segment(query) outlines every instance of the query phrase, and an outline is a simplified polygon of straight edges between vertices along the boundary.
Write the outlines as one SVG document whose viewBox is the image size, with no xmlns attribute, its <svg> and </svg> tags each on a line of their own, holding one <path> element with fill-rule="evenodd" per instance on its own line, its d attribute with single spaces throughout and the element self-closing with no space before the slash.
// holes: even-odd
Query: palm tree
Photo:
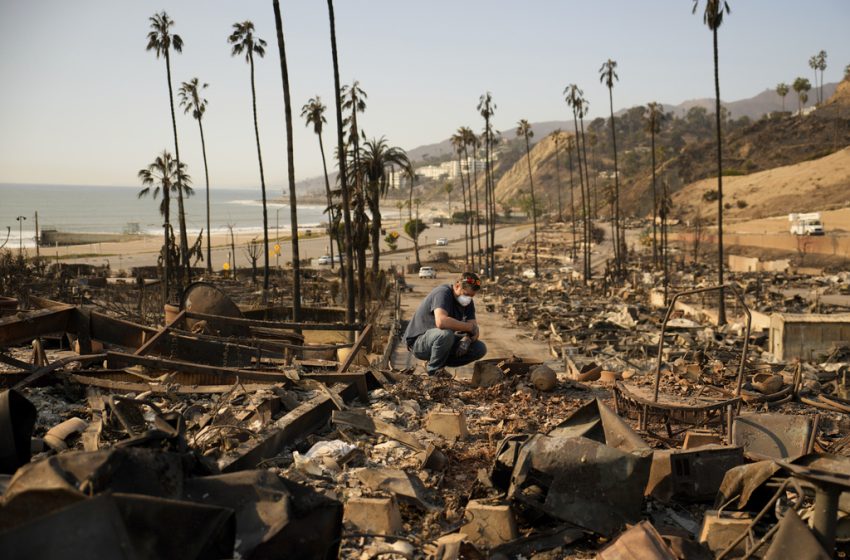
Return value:
<svg viewBox="0 0 850 560">
<path fill-rule="evenodd" d="M 263 289 L 268 291 L 269 283 L 269 258 L 268 225 L 267 200 L 257 115 L 256 94 L 254 75 L 254 56 L 263 57 L 265 53 L 266 41 L 254 35 L 254 23 L 247 21 L 233 24 L 234 31 L 228 38 L 228 42 L 233 45 L 231 52 L 233 57 L 244 53 L 245 59 L 250 68 L 250 79 L 254 124 L 259 166 L 261 185 L 263 217 L 264 251 L 264 272 Z"/>
<path fill-rule="evenodd" d="M 590 278 L 589 255 L 589 233 L 588 220 L 589 216 L 588 203 L 586 192 L 589 188 L 589 184 L 586 184 L 581 159 L 581 151 L 579 129 L 579 115 L 584 110 L 583 99 L 582 97 L 583 93 L 575 84 L 570 84 L 565 88 L 564 92 L 568 106 L 572 109 L 574 118 L 575 134 L 575 143 L 579 174 L 583 228 L 583 275 L 584 283 L 587 284 Z"/>
<path fill-rule="evenodd" d="M 179 35 L 169 33 L 175 22 L 163 11 L 149 18 L 151 29 L 148 34 L 148 42 L 145 50 L 154 50 L 157 58 L 164 57 L 166 63 L 170 110 L 174 140 L 175 156 L 178 167 L 180 166 L 180 159 L 171 75 L 170 62 L 170 53 L 171 49 L 178 53 L 182 52 L 183 40 Z M 188 284 L 191 272 L 189 266 L 188 247 L 188 242 L 186 229 L 185 214 L 182 195 L 183 189 L 178 187 L 178 203 L 180 239 L 180 252 L 182 264 L 185 268 L 186 280 Z M 163 197 L 169 196 L 165 192 Z"/>
<path fill-rule="evenodd" d="M 555 157 L 556 177 L 557 189 L 558 211 L 558 221 L 563 223 L 562 198 L 562 185 L 560 173 L 560 152 L 561 130 L 557 128 L 552 134 L 555 145 Z"/>
<path fill-rule="evenodd" d="M 788 85 L 784 83 L 779 83 L 776 87 L 776 93 L 780 96 L 782 103 L 782 112 L 785 113 L 785 98 L 788 93 L 790 89 Z"/>
<path fill-rule="evenodd" d="M 346 319 L 349 324 L 353 323 L 355 318 L 354 285 L 353 252 L 351 219 L 349 199 L 350 195 L 348 186 L 346 169 L 343 118 L 342 113 L 342 100 L 339 76 L 338 56 L 336 41 L 333 0 L 327 0 L 329 17 L 331 45 L 332 53 L 337 130 L 337 144 L 339 176 L 343 212 L 346 255 L 346 288 L 347 296 Z"/>
<path fill-rule="evenodd" d="M 648 104 L 644 114 L 647 120 L 647 129 L 650 133 L 651 139 L 652 175 L 652 185 L 653 207 L 652 215 L 653 239 L 653 266 L 657 268 L 658 262 L 657 218 L 659 205 L 656 186 L 656 157 L 655 140 L 656 136 L 660 131 L 660 124 L 663 117 L 662 106 L 656 102 L 652 102 Z"/>
<path fill-rule="evenodd" d="M 618 169 L 618 153 L 617 149 L 615 119 L 613 111 L 613 97 L 612 93 L 613 89 L 614 81 L 619 79 L 616 72 L 617 62 L 609 58 L 599 69 L 600 78 L 600 82 L 605 84 L 609 91 L 609 102 L 611 119 L 611 128 L 614 156 L 614 173 L 615 177 L 614 202 L 614 230 L 615 234 L 614 245 L 615 261 L 618 274 L 622 274 L 622 261 L 624 260 L 623 249 L 620 244 L 619 178 Z"/>
<path fill-rule="evenodd" d="M 324 116 L 326 108 L 318 95 L 309 100 L 302 108 L 301 117 L 305 119 L 306 126 L 312 125 L 314 131 L 318 137 L 323 166 L 326 191 L 328 219 L 328 229 L 330 237 L 330 246 L 331 266 L 332 270 L 334 266 L 333 251 L 333 242 L 335 235 L 332 227 L 332 223 L 334 218 L 332 205 L 331 192 L 322 137 L 323 125 L 327 122 Z"/>
<path fill-rule="evenodd" d="M 389 177 L 390 169 L 397 166 L 404 170 L 411 166 L 406 153 L 403 149 L 389 145 L 384 137 L 367 141 L 361 151 L 359 159 L 360 167 L 356 172 L 366 180 L 366 201 L 372 216 L 371 233 L 372 255 L 372 274 L 375 279 L 379 273 L 380 241 L 382 219 L 380 211 L 380 199 L 385 196 L 389 188 Z"/>
<path fill-rule="evenodd" d="M 155 199 L 162 193 L 162 200 L 158 209 L 164 220 L 163 228 L 164 234 L 164 241 L 161 256 L 164 270 L 163 289 L 164 302 L 168 302 L 170 270 L 172 265 L 171 260 L 171 242 L 170 207 L 169 202 L 171 193 L 180 190 L 189 196 L 194 192 L 189 185 L 191 181 L 184 163 L 178 163 L 167 150 L 164 150 L 154 161 L 145 168 L 141 169 L 137 174 L 144 188 L 139 191 L 137 196 L 141 199 L 149 194 Z"/>
<path fill-rule="evenodd" d="M 802 116 L 802 109 L 808 98 L 808 93 L 811 89 L 811 84 L 807 78 L 799 77 L 793 82 L 792 87 L 798 97 L 798 115 Z"/>
<path fill-rule="evenodd" d="M 573 146 L 573 138 L 567 137 L 567 147 L 568 161 L 570 180 L 570 201 L 571 219 L 572 241 L 572 261 L 574 264 L 577 257 L 577 245 L 576 222 L 575 211 L 574 180 L 572 154 Z"/>
<path fill-rule="evenodd" d="M 419 223 L 418 210 L 420 199 L 415 199 L 413 198 L 416 174 L 412 164 L 402 170 L 403 175 L 409 179 L 410 186 L 408 203 L 409 215 L 409 222 L 413 222 L 413 211 L 414 203 L 416 206 L 416 226 L 414 230 L 416 234 L 412 236 L 414 244 L 415 259 L 417 267 L 421 267 L 420 253 L 419 255 L 418 233 L 419 233 L 418 226 Z"/>
<path fill-rule="evenodd" d="M 301 300 L 302 296 L 301 283 L 299 241 L 298 236 L 297 203 L 294 162 L 294 152 L 292 108 L 289 84 L 289 79 L 281 14 L 279 0 L 273 0 L 273 6 L 280 59 L 287 143 L 287 163 L 289 192 L 290 214 L 291 242 L 293 274 L 293 322 L 301 322 Z M 265 281 L 264 290 L 268 288 L 268 282 L 266 277 Z"/>
<path fill-rule="evenodd" d="M 359 145 L 360 133 L 357 123 L 357 113 L 365 112 L 367 94 L 359 87 L 359 82 L 355 80 L 350 86 L 343 86 L 340 95 L 343 100 L 342 109 L 351 112 L 350 116 L 346 118 L 345 122 L 349 127 L 349 139 L 348 144 L 353 146 L 352 152 L 353 158 L 353 174 L 354 186 L 350 194 L 352 198 L 355 215 L 355 226 L 354 235 L 358 266 L 358 319 L 365 322 L 366 296 L 366 286 L 365 267 L 366 259 L 365 252 L 368 245 L 368 218 L 365 212 L 367 199 L 362 182 L 364 177 L 360 171 L 360 149 Z"/>
<path fill-rule="evenodd" d="M 495 217 L 494 189 L 492 173 L 492 150 L 493 130 L 491 126 L 491 120 L 497 107 L 492 101 L 492 95 L 489 91 L 480 96 L 477 110 L 484 120 L 485 124 L 483 135 L 485 144 L 485 212 L 486 219 L 485 224 L 485 238 L 487 242 L 486 253 L 487 277 L 491 279 L 495 277 L 495 254 L 494 250 L 495 238 Z"/>
<path fill-rule="evenodd" d="M 815 55 L 810 57 L 808 63 L 814 74 L 814 87 L 817 88 L 818 86 L 817 73 L 819 65 L 819 60 L 817 55 Z M 817 98 L 817 105 L 820 101 L 819 95 Z"/>
<path fill-rule="evenodd" d="M 530 160 L 530 149 L 529 138 L 534 136 L 530 125 L 526 119 L 521 119 L 518 123 L 516 134 L 519 137 L 524 137 L 526 148 L 527 162 L 530 186 L 531 198 L 531 205 L 533 224 L 533 239 L 534 261 L 534 267 L 535 277 L 539 279 L 538 250 L 537 221 L 537 212 L 532 170 Z"/>
<path fill-rule="evenodd" d="M 469 185 L 469 197 L 470 213 L 474 219 L 474 230 L 472 218 L 469 222 L 470 250 L 472 254 L 472 266 L 477 270 L 481 269 L 480 207 L 478 194 L 479 190 L 477 176 L 477 170 L 478 152 L 480 148 L 480 142 L 477 136 L 471 128 L 467 127 L 462 127 L 462 134 L 465 139 L 464 154 L 468 156 L 467 148 L 472 148 L 472 180 L 470 184 L 469 179 L 469 165 L 467 165 L 468 181 Z M 473 199 L 473 192 L 474 194 L 475 206 L 474 213 L 472 209 Z M 477 237 L 478 244 L 476 252 L 474 241 Z M 475 264 L 475 256 L 478 255 L 478 265 Z"/>
<path fill-rule="evenodd" d="M 820 83 L 820 91 L 819 96 L 821 105 L 824 102 L 823 95 L 823 73 L 827 67 L 826 61 L 827 57 L 827 52 L 824 50 L 820 50 L 817 56 L 817 69 L 821 72 Z"/>
<path fill-rule="evenodd" d="M 724 281 L 723 232 L 723 223 L 722 219 L 723 207 L 722 172 L 722 141 L 719 72 L 719 64 L 717 30 L 722 25 L 724 12 L 728 14 L 730 10 L 728 3 L 724 0 L 705 0 L 704 22 L 712 32 L 713 44 L 714 71 L 716 100 L 715 107 L 717 146 L 718 212 L 718 286 L 722 286 Z M 718 319 L 718 325 L 726 324 L 725 299 L 724 290 L 721 288 L 719 296 Z M 699 5 L 699 0 L 694 0 L 692 13 L 695 13 Z"/>
<path fill-rule="evenodd" d="M 451 182 L 446 182 L 443 188 L 444 192 L 446 192 L 447 196 L 448 210 L 449 221 L 452 222 L 451 194 L 454 188 Z"/>
<path fill-rule="evenodd" d="M 183 82 L 178 92 L 180 99 L 180 106 L 184 108 L 184 113 L 188 113 L 191 111 L 193 118 L 198 121 L 202 148 L 206 185 L 206 220 L 207 242 L 207 271 L 210 275 L 213 271 L 211 256 L 211 235 L 210 216 L 209 177 L 202 120 L 208 103 L 207 100 L 201 97 L 201 90 L 208 88 L 208 83 L 200 84 L 198 78 L 193 78 L 188 82 Z"/>
<path fill-rule="evenodd" d="M 466 187 L 464 182 L 462 160 L 466 147 L 463 130 L 462 126 L 450 139 L 451 144 L 457 154 L 458 162 L 458 166 L 462 191 L 463 206 L 463 210 L 465 218 L 464 224 L 465 262 L 468 266 L 470 263 L 470 252 L 469 245 L 470 239 L 468 235 L 467 224 L 470 219 L 468 212 L 466 193 Z"/>
</svg>

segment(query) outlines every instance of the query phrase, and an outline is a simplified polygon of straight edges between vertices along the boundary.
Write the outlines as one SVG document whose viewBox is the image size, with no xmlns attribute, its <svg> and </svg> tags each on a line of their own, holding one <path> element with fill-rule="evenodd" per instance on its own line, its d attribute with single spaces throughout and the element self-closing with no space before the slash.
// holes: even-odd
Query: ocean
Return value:
<svg viewBox="0 0 850 560">
<path fill-rule="evenodd" d="M 140 188 L 101 186 L 39 185 L 23 184 L 0 184 L 0 247 L 6 241 L 6 248 L 16 249 L 19 245 L 19 230 L 25 247 L 35 247 L 35 212 L 38 212 L 39 228 L 71 232 L 104 233 L 119 233 L 138 229 L 140 233 L 161 235 L 163 222 L 158 210 L 161 198 L 136 198 Z M 210 186 L 210 220 L 213 234 L 228 232 L 228 223 L 233 225 L 234 232 L 262 232 L 262 206 L 260 189 L 229 189 Z M 206 227 L 205 186 L 195 187 L 195 194 L 184 201 L 187 226 L 190 237 Z M 323 205 L 298 205 L 298 229 L 316 227 L 327 220 Z M 282 234 L 289 229 L 290 219 L 289 205 L 269 202 L 267 206 L 270 233 L 279 225 Z M 172 198 L 171 219 L 176 234 L 178 227 L 176 198 Z M 283 194 L 278 189 L 266 191 L 268 198 L 280 200 Z M 24 216 L 25 220 L 17 221 L 17 216 Z"/>
</svg>

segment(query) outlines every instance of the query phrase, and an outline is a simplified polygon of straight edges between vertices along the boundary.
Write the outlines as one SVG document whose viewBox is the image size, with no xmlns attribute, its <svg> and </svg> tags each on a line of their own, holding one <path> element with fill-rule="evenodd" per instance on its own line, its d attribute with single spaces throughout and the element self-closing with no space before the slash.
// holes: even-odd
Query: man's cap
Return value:
<svg viewBox="0 0 850 560">
<path fill-rule="evenodd" d="M 481 281 L 478 275 L 473 272 L 463 272 L 458 281 L 463 284 L 469 285 L 473 290 L 478 291 L 481 287 Z"/>
</svg>

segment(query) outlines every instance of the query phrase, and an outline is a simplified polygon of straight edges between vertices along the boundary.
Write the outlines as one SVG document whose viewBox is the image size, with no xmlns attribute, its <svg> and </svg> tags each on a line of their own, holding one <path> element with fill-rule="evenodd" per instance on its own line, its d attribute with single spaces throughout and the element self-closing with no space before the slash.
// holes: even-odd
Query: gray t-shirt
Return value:
<svg viewBox="0 0 850 560">
<path fill-rule="evenodd" d="M 461 306 L 457 301 L 454 295 L 452 284 L 445 284 L 437 287 L 429 293 L 419 306 L 409 323 L 404 334 L 405 339 L 408 345 L 412 345 L 416 338 L 428 330 L 436 327 L 434 310 L 438 308 L 445 310 L 450 317 L 460 321 L 474 320 L 476 318 L 474 302 L 465 307 Z"/>
</svg>

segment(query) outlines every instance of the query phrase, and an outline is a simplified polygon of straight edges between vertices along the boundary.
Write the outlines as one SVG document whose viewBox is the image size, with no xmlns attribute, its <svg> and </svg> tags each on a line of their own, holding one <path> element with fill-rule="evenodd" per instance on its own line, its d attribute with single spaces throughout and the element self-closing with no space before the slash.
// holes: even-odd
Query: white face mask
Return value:
<svg viewBox="0 0 850 560">
<path fill-rule="evenodd" d="M 465 307 L 469 305 L 472 301 L 472 297 L 467 295 L 461 295 L 456 297 L 457 302 L 463 307 Z"/>
</svg>

